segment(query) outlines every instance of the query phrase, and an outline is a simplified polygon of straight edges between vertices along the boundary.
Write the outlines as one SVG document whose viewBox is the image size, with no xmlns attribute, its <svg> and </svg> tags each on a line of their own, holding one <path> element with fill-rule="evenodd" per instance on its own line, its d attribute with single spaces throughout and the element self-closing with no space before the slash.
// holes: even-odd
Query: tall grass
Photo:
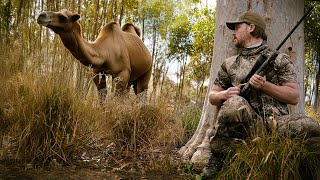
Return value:
<svg viewBox="0 0 320 180">
<path fill-rule="evenodd" d="M 173 171 L 176 172 L 177 168 L 181 163 L 174 159 L 172 150 L 176 148 L 178 144 L 182 141 L 184 130 L 180 120 L 167 102 L 161 101 L 149 103 L 142 102 L 136 95 L 127 94 L 117 98 L 113 97 L 108 99 L 106 104 L 103 108 L 103 114 L 104 118 L 99 121 L 96 121 L 96 128 L 93 133 L 97 140 L 102 139 L 107 140 L 109 143 L 114 142 L 117 154 L 112 154 L 116 158 L 124 157 L 129 158 L 131 162 L 138 162 L 143 164 L 145 170 L 160 170 L 161 172 L 169 174 Z"/>
<path fill-rule="evenodd" d="M 195 105 L 189 105 L 180 110 L 181 123 L 182 121 L 183 128 L 185 131 L 186 139 L 189 139 L 193 134 L 197 128 L 201 117 L 201 108 Z"/>
<path fill-rule="evenodd" d="M 96 97 L 92 96 L 85 96 L 71 85 L 61 76 L 53 73 L 41 77 L 39 76 L 35 77 L 33 73 L 23 73 L 12 76 L 8 82 L 8 93 L 0 94 L 0 97 L 6 96 L 7 100 L 4 104 L 3 108 L 1 121 L 11 122 L 6 131 L 6 136 L 14 140 L 10 142 L 10 148 L 11 154 L 15 159 L 30 163 L 41 165 L 46 165 L 53 161 L 60 163 L 69 164 L 73 162 L 73 158 L 77 157 L 89 147 L 99 149 L 98 143 L 102 143 L 105 147 L 110 144 L 115 144 L 116 153 L 112 154 L 114 159 L 127 157 L 139 159 L 143 157 L 145 165 L 150 169 L 165 169 L 170 172 L 180 165 L 171 159 L 172 150 L 182 140 L 184 131 L 180 120 L 167 102 L 146 103 L 141 101 L 138 97 L 129 93 L 121 97 L 116 97 L 108 96 L 107 102 L 104 106 L 100 106 Z"/>
<path fill-rule="evenodd" d="M 23 160 L 27 162 L 33 162 L 41 164 L 45 164 L 54 159 L 60 162 L 68 163 L 71 157 L 85 146 L 90 138 L 90 115 L 94 115 L 94 111 L 88 111 L 89 104 L 82 100 L 78 92 L 68 86 L 66 82 L 54 76 L 50 75 L 35 78 L 30 74 L 21 74 L 12 79 L 9 85 L 11 89 L 10 97 L 6 103 L 6 108 L 5 118 L 14 123 L 10 130 L 10 135 L 15 141 L 14 146 L 15 154 L 15 158 Z"/>
<path fill-rule="evenodd" d="M 276 133 L 272 133 L 271 135 L 262 135 L 256 136 L 252 139 L 247 141 L 240 141 L 236 143 L 227 151 L 228 153 L 223 170 L 219 174 L 218 179 L 257 179 L 261 180 L 268 179 L 279 179 L 283 180 L 292 179 L 320 179 L 320 173 L 319 171 L 320 167 L 320 138 L 303 139 L 303 137 L 290 138 L 288 137 L 280 136 Z"/>
</svg>

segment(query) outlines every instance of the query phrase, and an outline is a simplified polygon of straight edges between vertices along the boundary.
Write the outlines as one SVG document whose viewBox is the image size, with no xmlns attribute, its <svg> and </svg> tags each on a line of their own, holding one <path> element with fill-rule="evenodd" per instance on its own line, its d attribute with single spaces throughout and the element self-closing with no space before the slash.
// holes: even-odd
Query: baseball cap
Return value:
<svg viewBox="0 0 320 180">
<path fill-rule="evenodd" d="M 254 12 L 250 11 L 245 11 L 247 12 L 242 13 L 236 21 L 227 21 L 226 24 L 229 29 L 234 30 L 235 30 L 235 24 L 246 22 L 245 23 L 253 24 L 260 27 L 261 28 L 265 31 L 266 25 L 264 18 L 258 14 Z"/>
</svg>

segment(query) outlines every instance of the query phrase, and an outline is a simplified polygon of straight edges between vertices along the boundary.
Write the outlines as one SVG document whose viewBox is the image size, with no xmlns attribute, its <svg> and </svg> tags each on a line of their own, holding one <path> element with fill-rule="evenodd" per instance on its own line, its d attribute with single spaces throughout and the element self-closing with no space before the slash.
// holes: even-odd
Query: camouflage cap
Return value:
<svg viewBox="0 0 320 180">
<path fill-rule="evenodd" d="M 235 24 L 246 22 L 245 23 L 253 24 L 260 27 L 261 28 L 265 31 L 266 25 L 264 18 L 258 14 L 254 12 L 249 11 L 245 11 L 247 12 L 242 13 L 236 21 L 230 21 L 226 22 L 227 27 L 232 30 L 235 30 Z"/>
</svg>

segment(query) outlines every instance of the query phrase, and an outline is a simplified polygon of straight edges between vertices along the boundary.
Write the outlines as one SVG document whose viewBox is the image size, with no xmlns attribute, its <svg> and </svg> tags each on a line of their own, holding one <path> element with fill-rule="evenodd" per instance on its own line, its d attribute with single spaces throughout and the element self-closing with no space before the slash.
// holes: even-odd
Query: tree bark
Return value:
<svg viewBox="0 0 320 180">
<path fill-rule="evenodd" d="M 264 1 L 256 0 L 240 0 L 236 1 L 222 0 L 218 0 L 216 10 L 216 25 L 213 59 L 210 72 L 210 80 L 207 95 L 217 75 L 219 69 L 224 59 L 231 56 L 239 53 L 232 43 L 232 31 L 226 27 L 225 22 L 231 20 L 236 20 L 241 13 L 248 10 L 252 10 L 258 12 L 265 18 L 267 25 L 266 32 L 268 36 L 268 42 L 271 48 L 275 49 L 300 19 L 303 15 L 304 11 L 304 0 L 285 0 L 281 1 L 275 0 Z M 211 154 L 209 139 L 214 134 L 213 127 L 215 125 L 218 107 L 209 104 L 207 96 L 206 96 L 200 121 L 196 131 L 193 136 L 178 152 L 184 160 L 190 161 L 194 163 L 206 163 L 208 160 Z M 304 55 L 304 43 L 303 24 L 301 24 L 282 47 L 280 51 L 289 54 L 296 66 L 296 70 L 300 87 L 300 93 L 301 97 L 298 105 L 290 107 L 290 113 L 304 113 L 303 79 Z"/>
</svg>

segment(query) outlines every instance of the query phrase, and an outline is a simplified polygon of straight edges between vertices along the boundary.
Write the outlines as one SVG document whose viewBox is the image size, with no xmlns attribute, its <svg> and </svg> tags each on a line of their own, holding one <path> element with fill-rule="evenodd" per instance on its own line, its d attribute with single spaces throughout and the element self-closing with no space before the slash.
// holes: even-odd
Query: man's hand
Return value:
<svg viewBox="0 0 320 180">
<path fill-rule="evenodd" d="M 250 78 L 249 82 L 252 87 L 258 90 L 260 90 L 266 94 L 276 99 L 277 100 L 287 104 L 296 105 L 299 101 L 299 85 L 296 83 L 284 83 L 280 85 L 276 85 L 271 82 L 267 81 L 266 82 L 266 77 L 263 77 L 259 75 L 255 74 Z"/>
<path fill-rule="evenodd" d="M 233 96 L 241 94 L 240 93 L 240 87 L 231 87 L 226 90 L 218 86 L 214 85 L 213 85 L 210 92 L 209 93 L 209 102 L 213 105 L 215 105 L 220 106 L 222 102 L 223 102 Z"/>
<path fill-rule="evenodd" d="M 231 87 L 224 91 L 224 95 L 222 96 L 224 96 L 223 100 L 226 100 L 235 95 L 239 95 L 240 93 L 240 87 L 236 86 L 237 87 Z"/>
<path fill-rule="evenodd" d="M 258 90 L 259 90 L 263 89 L 264 86 L 267 81 L 266 82 L 266 78 L 265 76 L 263 77 L 257 74 L 255 74 L 250 78 L 249 82 L 252 87 Z"/>
</svg>

